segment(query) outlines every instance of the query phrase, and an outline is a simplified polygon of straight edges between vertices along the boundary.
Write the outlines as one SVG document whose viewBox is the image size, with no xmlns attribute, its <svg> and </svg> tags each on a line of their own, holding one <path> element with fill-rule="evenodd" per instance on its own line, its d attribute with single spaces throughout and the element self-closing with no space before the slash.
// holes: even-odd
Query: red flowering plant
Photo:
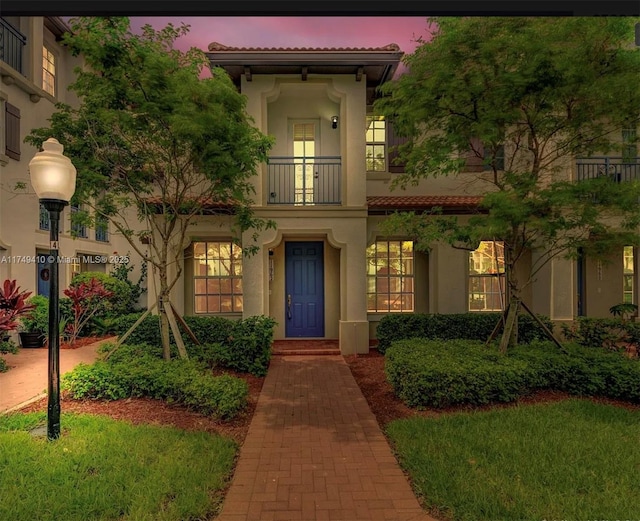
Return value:
<svg viewBox="0 0 640 521">
<path fill-rule="evenodd" d="M 105 288 L 101 282 L 92 277 L 88 282 L 83 282 L 76 286 L 64 290 L 64 294 L 72 300 L 72 308 L 74 315 L 72 321 L 66 324 L 65 332 L 69 337 L 69 344 L 74 344 L 82 329 L 101 307 L 103 299 L 111 298 L 113 293 Z"/>
<path fill-rule="evenodd" d="M 36 307 L 25 302 L 32 293 L 28 291 L 21 291 L 16 280 L 12 280 L 6 279 L 0 289 L 0 335 L 16 330 L 19 324 L 17 320 L 19 316 L 29 313 Z"/>
</svg>

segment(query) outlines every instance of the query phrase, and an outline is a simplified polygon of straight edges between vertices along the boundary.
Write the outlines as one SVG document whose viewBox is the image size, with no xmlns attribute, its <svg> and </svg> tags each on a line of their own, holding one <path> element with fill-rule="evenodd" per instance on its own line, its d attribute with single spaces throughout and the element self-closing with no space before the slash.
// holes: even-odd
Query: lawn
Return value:
<svg viewBox="0 0 640 521">
<path fill-rule="evenodd" d="M 614 519 L 636 521 L 640 519 L 640 503 L 638 499 L 640 468 L 640 411 L 596 403 L 586 400 L 572 399 L 558 403 L 527 405 L 509 408 L 443 415 L 437 418 L 418 417 L 391 422 L 386 429 L 404 468 L 409 472 L 415 489 L 439 518 L 467 521 L 578 520 Z"/>
<path fill-rule="evenodd" d="M 62 414 L 62 437 L 54 442 L 47 442 L 45 437 L 34 437 L 29 430 L 46 422 L 46 413 L 11 414 L 0 418 L 0 482 L 2 486 L 2 500 L 0 504 L 0 520 L 73 521 L 99 520 L 138 521 L 192 521 L 211 518 L 220 508 L 223 492 L 232 471 L 238 445 L 232 440 L 203 432 L 190 432 L 169 427 L 146 425 L 137 426 L 101 416 Z"/>
</svg>

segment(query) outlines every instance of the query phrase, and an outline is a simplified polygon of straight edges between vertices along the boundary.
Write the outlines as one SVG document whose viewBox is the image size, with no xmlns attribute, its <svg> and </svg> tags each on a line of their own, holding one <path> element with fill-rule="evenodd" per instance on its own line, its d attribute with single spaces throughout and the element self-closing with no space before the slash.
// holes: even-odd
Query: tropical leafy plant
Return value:
<svg viewBox="0 0 640 521">
<path fill-rule="evenodd" d="M 101 304 L 101 300 L 110 298 L 113 294 L 109 291 L 96 279 L 92 278 L 90 281 L 81 283 L 76 286 L 66 289 L 63 293 L 72 300 L 72 307 L 74 315 L 72 321 L 67 324 L 65 330 L 69 336 L 69 343 L 74 344 L 82 329 L 87 323 L 98 311 Z"/>
</svg>

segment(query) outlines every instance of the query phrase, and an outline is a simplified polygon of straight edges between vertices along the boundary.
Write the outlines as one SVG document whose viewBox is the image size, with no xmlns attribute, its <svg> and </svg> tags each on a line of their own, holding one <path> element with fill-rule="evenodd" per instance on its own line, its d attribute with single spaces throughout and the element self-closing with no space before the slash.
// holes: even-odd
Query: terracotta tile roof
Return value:
<svg viewBox="0 0 640 521">
<path fill-rule="evenodd" d="M 213 42 L 208 45 L 208 50 L 214 52 L 302 52 L 388 52 L 399 52 L 400 48 L 397 44 L 393 43 L 381 47 L 359 48 L 353 48 L 349 47 L 341 48 L 323 48 L 301 47 L 297 48 L 273 47 L 269 48 L 257 47 L 233 47 L 224 45 L 217 42 Z"/>
<path fill-rule="evenodd" d="M 470 208 L 477 207 L 484 197 L 480 196 L 458 196 L 438 195 L 428 196 L 371 196 L 367 197 L 367 203 L 370 209 L 426 209 L 434 207 L 451 208 Z"/>
</svg>

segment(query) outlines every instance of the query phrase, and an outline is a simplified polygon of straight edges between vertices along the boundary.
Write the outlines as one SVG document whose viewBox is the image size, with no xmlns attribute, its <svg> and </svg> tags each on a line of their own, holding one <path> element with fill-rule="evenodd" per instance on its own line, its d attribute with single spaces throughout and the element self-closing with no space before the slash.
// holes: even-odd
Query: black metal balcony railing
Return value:
<svg viewBox="0 0 640 521">
<path fill-rule="evenodd" d="M 316 205 L 341 205 L 341 158 L 337 156 L 325 156 L 321 157 L 273 157 L 268 160 L 268 187 L 267 200 L 268 204 L 293 205 L 305 206 Z"/>
<path fill-rule="evenodd" d="M 21 33 L 4 19 L 0 18 L 0 59 L 19 72 L 23 75 L 23 49 L 26 43 L 26 36 Z"/>
<path fill-rule="evenodd" d="M 607 177 L 616 182 L 627 182 L 635 180 L 640 180 L 640 159 L 636 158 L 608 157 L 590 157 L 577 160 L 577 180 L 579 181 L 601 177 Z"/>
</svg>

